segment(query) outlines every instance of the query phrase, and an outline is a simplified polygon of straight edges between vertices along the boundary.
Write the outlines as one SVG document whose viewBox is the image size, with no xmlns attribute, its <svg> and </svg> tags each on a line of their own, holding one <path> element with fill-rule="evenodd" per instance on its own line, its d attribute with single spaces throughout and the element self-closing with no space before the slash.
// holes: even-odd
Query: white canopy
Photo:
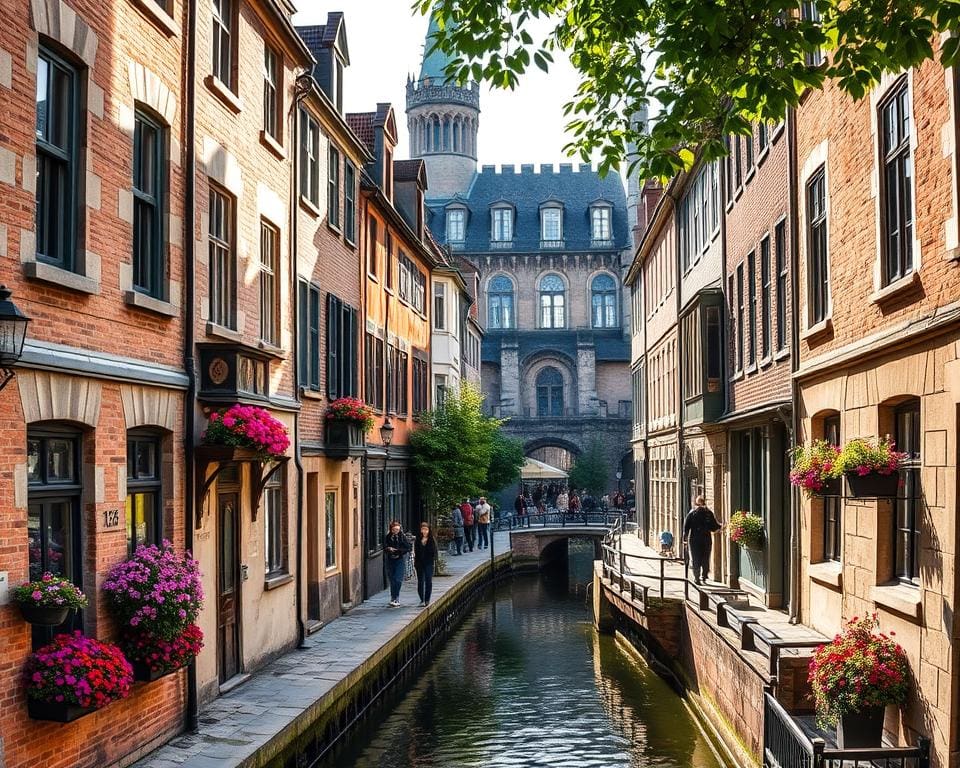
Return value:
<svg viewBox="0 0 960 768">
<path fill-rule="evenodd" d="M 521 470 L 521 477 L 524 480 L 537 479 L 564 479 L 568 477 L 567 473 L 558 468 L 532 458 L 526 458 L 523 466 Z"/>
</svg>

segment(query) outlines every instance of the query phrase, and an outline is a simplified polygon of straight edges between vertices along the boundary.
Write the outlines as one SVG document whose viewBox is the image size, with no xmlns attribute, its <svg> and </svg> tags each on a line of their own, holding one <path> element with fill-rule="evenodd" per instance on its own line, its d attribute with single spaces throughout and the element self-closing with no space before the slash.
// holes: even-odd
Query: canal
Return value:
<svg viewBox="0 0 960 768">
<path fill-rule="evenodd" d="M 321 764 L 322 768 L 535 768 L 724 768 L 683 702 L 663 680 L 612 638 L 595 632 L 584 586 L 589 579 L 593 547 L 571 544 L 568 561 L 544 574 L 519 577 L 499 585 L 480 601 L 441 649 L 410 684 L 386 697 L 383 706 Z"/>
</svg>

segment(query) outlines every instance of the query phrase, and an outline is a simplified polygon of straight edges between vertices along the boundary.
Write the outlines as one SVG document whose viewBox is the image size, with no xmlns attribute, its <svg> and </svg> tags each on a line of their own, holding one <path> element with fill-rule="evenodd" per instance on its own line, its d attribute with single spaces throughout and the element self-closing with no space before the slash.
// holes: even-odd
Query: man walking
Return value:
<svg viewBox="0 0 960 768">
<path fill-rule="evenodd" d="M 712 534 L 721 528 L 713 513 L 705 504 L 705 497 L 697 496 L 695 500 L 695 506 L 688 514 L 685 519 L 683 531 L 683 540 L 687 542 L 693 567 L 694 579 L 695 584 L 699 585 L 707 580 L 712 546 Z"/>
<path fill-rule="evenodd" d="M 466 546 L 473 553 L 476 540 L 476 531 L 474 511 L 473 505 L 466 498 L 460 506 L 461 512 L 463 517 Z"/>
<path fill-rule="evenodd" d="M 477 507 L 475 513 L 479 536 L 478 549 L 485 549 L 489 547 L 489 533 L 492 508 L 487 502 L 485 497 L 481 496 Z"/>
</svg>

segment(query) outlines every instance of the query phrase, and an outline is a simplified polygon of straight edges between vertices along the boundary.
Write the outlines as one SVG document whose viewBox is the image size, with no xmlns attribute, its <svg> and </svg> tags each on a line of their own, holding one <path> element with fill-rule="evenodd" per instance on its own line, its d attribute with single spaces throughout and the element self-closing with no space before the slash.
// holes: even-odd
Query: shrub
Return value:
<svg viewBox="0 0 960 768">
<path fill-rule="evenodd" d="M 73 634 L 60 634 L 49 644 L 36 651 L 28 660 L 25 671 L 27 694 L 29 698 L 43 702 L 72 704 L 82 707 L 100 708 L 129 694 L 133 681 L 132 667 L 117 646 L 86 637 L 78 631 Z"/>
<path fill-rule="evenodd" d="M 822 490 L 828 480 L 838 476 L 834 471 L 840 448 L 821 439 L 813 441 L 809 446 L 805 445 L 795 447 L 792 452 L 792 465 L 790 473 L 790 482 L 810 493 Z"/>
<path fill-rule="evenodd" d="M 906 700 L 910 683 L 909 663 L 902 647 L 890 635 L 872 632 L 878 625 L 877 615 L 855 617 L 848 622 L 844 632 L 835 636 L 833 640 L 817 649 L 809 665 L 809 680 L 813 689 L 819 723 L 824 727 L 833 724 L 843 715 L 889 704 L 902 705 Z"/>
<path fill-rule="evenodd" d="M 147 629 L 128 629 L 123 632 L 120 644 L 127 658 L 141 663 L 148 667 L 151 672 L 164 674 L 181 668 L 189 664 L 198 654 L 203 646 L 203 633 L 196 624 L 190 624 L 182 632 L 171 639 L 165 639 Z"/>
<path fill-rule="evenodd" d="M 898 470 L 907 458 L 907 454 L 895 451 L 895 445 L 888 436 L 874 442 L 861 438 L 857 438 L 847 442 L 839 453 L 833 468 L 836 477 L 847 472 L 852 472 L 862 476 L 875 472 L 882 475 L 889 475 Z"/>
<path fill-rule="evenodd" d="M 172 640 L 195 622 L 202 606 L 203 596 L 198 563 L 186 553 L 177 553 L 169 541 L 164 541 L 161 549 L 155 546 L 139 546 L 132 557 L 112 568 L 103 586 L 109 597 L 109 605 L 112 612 L 125 628 L 140 628 L 168 641 Z"/>
<path fill-rule="evenodd" d="M 374 427 L 375 419 L 373 410 L 362 401 L 356 398 L 342 397 L 329 404 L 325 415 L 327 420 L 342 420 L 357 423 L 366 435 Z"/>
<path fill-rule="evenodd" d="M 236 404 L 224 410 L 212 412 L 209 417 L 207 429 L 201 434 L 201 440 L 204 444 L 231 446 L 254 450 L 264 459 L 274 458 L 284 455 L 290 443 L 286 427 L 266 410 L 258 407 Z"/>
<path fill-rule="evenodd" d="M 730 537 L 733 542 L 748 549 L 762 549 L 765 537 L 765 532 L 762 518 L 751 514 L 747 511 L 737 511 L 730 518 Z"/>
<path fill-rule="evenodd" d="M 47 572 L 39 580 L 25 583 L 16 588 L 13 593 L 13 600 L 19 604 L 49 607 L 67 607 L 75 609 L 81 609 L 87 606 L 87 598 L 78 587 L 68 580 Z"/>
</svg>

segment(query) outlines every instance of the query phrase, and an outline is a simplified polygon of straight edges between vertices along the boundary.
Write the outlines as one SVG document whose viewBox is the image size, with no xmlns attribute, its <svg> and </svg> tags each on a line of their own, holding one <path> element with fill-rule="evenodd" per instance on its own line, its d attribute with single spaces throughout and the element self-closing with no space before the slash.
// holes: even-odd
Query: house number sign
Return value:
<svg viewBox="0 0 960 768">
<path fill-rule="evenodd" d="M 110 509 L 103 512 L 104 518 L 104 528 L 110 529 L 111 528 L 116 528 L 120 526 L 120 522 L 119 509 Z"/>
</svg>

